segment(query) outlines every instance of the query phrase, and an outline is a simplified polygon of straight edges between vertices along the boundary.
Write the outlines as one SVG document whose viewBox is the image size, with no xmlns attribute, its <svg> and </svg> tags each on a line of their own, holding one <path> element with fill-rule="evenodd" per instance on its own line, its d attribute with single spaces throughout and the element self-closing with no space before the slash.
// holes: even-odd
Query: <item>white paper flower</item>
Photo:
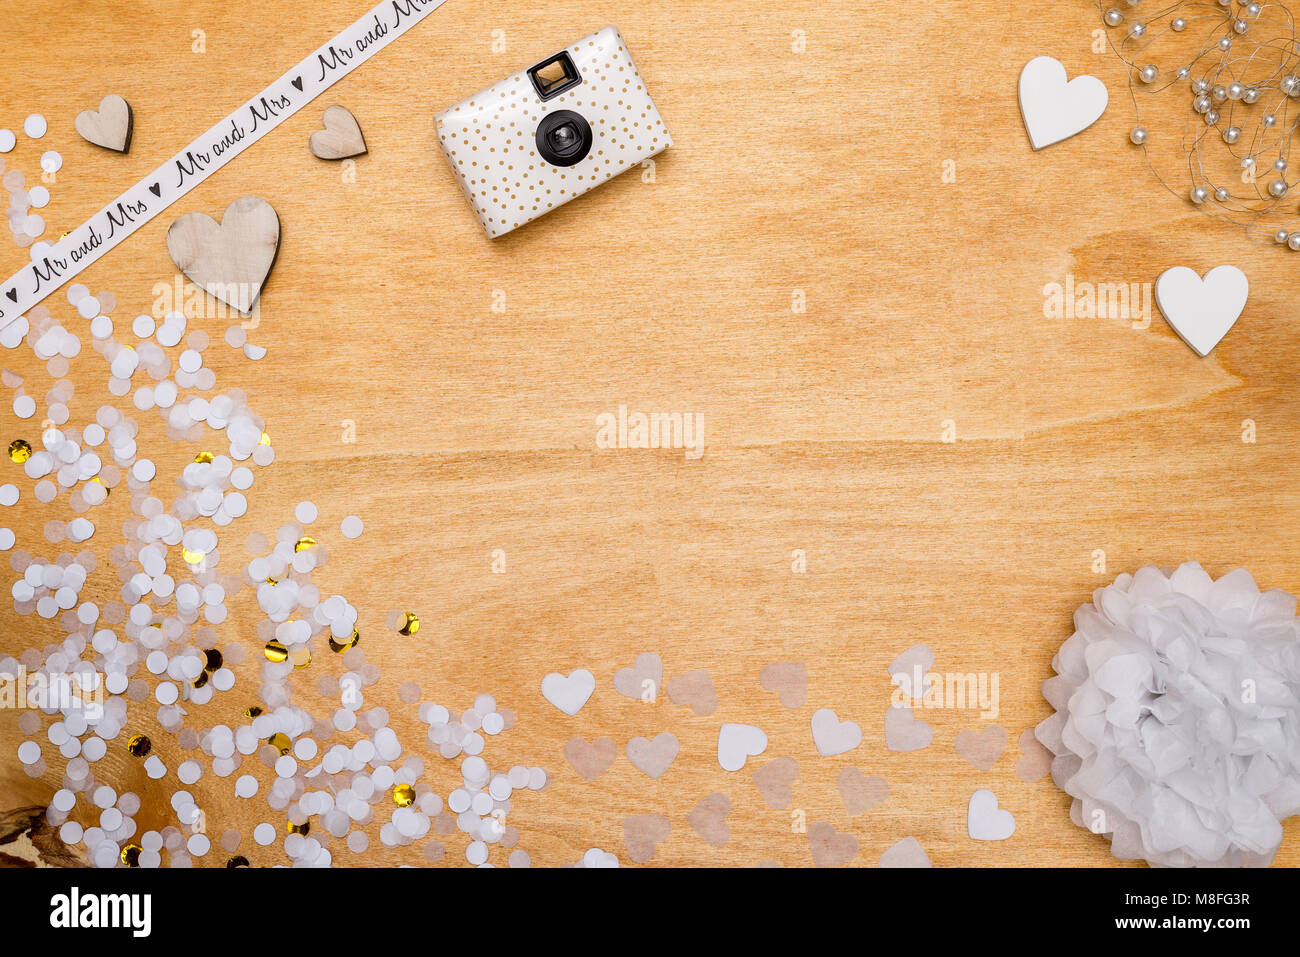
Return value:
<svg viewBox="0 0 1300 957">
<path fill-rule="evenodd" d="M 1037 726 L 1036 737 L 1053 752 L 1052 779 L 1075 799 L 1070 814 L 1075 823 L 1110 837 L 1112 854 L 1165 866 L 1267 866 L 1282 839 L 1281 820 L 1300 810 L 1300 624 L 1295 617 L 1297 598 L 1276 589 L 1261 594 L 1250 573 L 1239 569 L 1215 581 L 1196 563 L 1187 563 L 1168 575 L 1153 566 L 1120 576 L 1074 613 L 1075 631 L 1053 660 L 1057 676 L 1044 681 L 1043 693 L 1057 712 Z"/>
</svg>

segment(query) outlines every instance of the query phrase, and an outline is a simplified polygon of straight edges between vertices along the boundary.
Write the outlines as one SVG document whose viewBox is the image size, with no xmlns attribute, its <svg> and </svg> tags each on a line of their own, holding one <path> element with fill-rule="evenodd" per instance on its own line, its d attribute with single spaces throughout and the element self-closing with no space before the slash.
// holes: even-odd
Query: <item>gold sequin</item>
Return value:
<svg viewBox="0 0 1300 957">
<path fill-rule="evenodd" d="M 213 648 L 205 651 L 206 660 L 204 670 L 208 672 L 213 672 L 221 668 L 224 660 L 220 650 Z"/>
<path fill-rule="evenodd" d="M 9 446 L 9 457 L 14 463 L 21 464 L 27 462 L 30 458 L 33 452 L 32 447 L 29 442 L 23 439 L 16 439 L 11 442 Z"/>
<path fill-rule="evenodd" d="M 330 649 L 337 654 L 341 654 L 356 646 L 359 643 L 360 637 L 358 630 L 354 629 L 352 636 L 345 642 L 339 642 L 333 637 L 332 633 L 328 635 L 328 641 Z"/>
<path fill-rule="evenodd" d="M 295 545 L 295 552 L 300 552 L 305 550 L 318 544 L 316 540 L 310 537 L 304 536 L 297 541 Z"/>
<path fill-rule="evenodd" d="M 415 634 L 419 631 L 420 625 L 420 618 L 413 613 L 407 611 L 403 616 L 402 623 L 398 630 L 401 635 L 410 636 Z"/>
<path fill-rule="evenodd" d="M 135 734 L 129 741 L 127 747 L 129 753 L 135 757 L 145 757 L 151 752 L 151 741 L 145 734 Z"/>
<path fill-rule="evenodd" d="M 228 859 L 224 867 L 228 868 L 249 867 L 250 865 L 248 859 L 241 855 L 237 855 Z"/>
<path fill-rule="evenodd" d="M 259 442 L 259 445 L 271 445 L 271 440 L 269 434 L 264 431 L 261 435 Z"/>
<path fill-rule="evenodd" d="M 277 639 L 272 639 L 266 643 L 264 651 L 265 656 L 270 662 L 279 663 L 285 661 L 288 657 L 288 651 L 284 644 Z"/>
<path fill-rule="evenodd" d="M 198 565 L 204 562 L 206 555 L 201 552 L 183 549 L 182 554 L 183 558 L 188 565 Z"/>
<path fill-rule="evenodd" d="M 259 706 L 255 705 L 251 705 L 245 709 L 243 713 L 246 718 L 254 718 L 263 714 L 263 709 Z"/>
<path fill-rule="evenodd" d="M 138 861 L 140 855 L 143 849 L 140 845 L 134 843 L 130 843 L 123 846 L 120 852 L 120 860 L 126 866 L 132 868 L 139 866 Z"/>
<path fill-rule="evenodd" d="M 194 459 L 194 462 L 200 464 L 211 464 L 214 460 L 214 455 L 210 452 L 205 451 L 197 454 Z"/>
<path fill-rule="evenodd" d="M 305 645 L 299 645 L 294 648 L 289 657 L 294 667 L 299 669 L 307 667 L 311 664 L 312 658 L 309 648 Z"/>
<path fill-rule="evenodd" d="M 395 804 L 401 807 L 409 807 L 415 800 L 415 790 L 410 784 L 399 784 L 393 788 L 392 794 Z"/>
<path fill-rule="evenodd" d="M 310 827 L 310 821 L 304 821 L 301 825 L 297 825 L 290 821 L 285 824 L 288 833 L 297 833 L 305 836 L 309 833 Z"/>
<path fill-rule="evenodd" d="M 267 739 L 267 743 L 278 750 L 282 756 L 288 754 L 292 747 L 291 742 L 287 735 L 282 732 L 277 732 Z"/>
<path fill-rule="evenodd" d="M 209 677 L 209 672 L 205 670 L 192 682 L 192 687 L 196 689 L 200 689 L 208 683 Z"/>
</svg>

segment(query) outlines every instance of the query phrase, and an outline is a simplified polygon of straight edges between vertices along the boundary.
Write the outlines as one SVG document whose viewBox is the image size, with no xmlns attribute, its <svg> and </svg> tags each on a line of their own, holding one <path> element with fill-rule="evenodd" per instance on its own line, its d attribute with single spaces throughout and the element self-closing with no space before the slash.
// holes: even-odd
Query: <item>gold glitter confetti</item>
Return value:
<svg viewBox="0 0 1300 957">
<path fill-rule="evenodd" d="M 240 854 L 232 857 L 226 862 L 225 867 L 228 868 L 249 867 L 250 865 L 248 859 Z"/>
<path fill-rule="evenodd" d="M 282 732 L 277 732 L 267 739 L 267 743 L 278 750 L 282 756 L 289 753 L 292 747 L 291 742 L 288 736 Z"/>
<path fill-rule="evenodd" d="M 328 642 L 331 650 L 337 654 L 341 654 L 354 647 L 359 643 L 360 637 L 359 632 L 354 628 L 352 636 L 345 642 L 336 641 L 332 634 L 328 634 Z"/>
<path fill-rule="evenodd" d="M 138 860 L 143 848 L 139 845 L 134 843 L 130 843 L 123 846 L 120 852 L 120 860 L 126 866 L 131 868 L 138 867 Z"/>
<path fill-rule="evenodd" d="M 271 440 L 269 434 L 264 431 L 261 435 L 259 442 L 259 445 L 271 445 Z"/>
<path fill-rule="evenodd" d="M 277 639 L 272 639 L 266 643 L 264 651 L 265 656 L 270 662 L 279 663 L 288 659 L 288 652 L 284 644 Z"/>
<path fill-rule="evenodd" d="M 310 537 L 304 536 L 297 541 L 295 545 L 295 552 L 300 552 L 305 550 L 318 544 L 316 540 Z"/>
<path fill-rule="evenodd" d="M 211 464 L 214 460 L 214 455 L 210 452 L 205 451 L 197 454 L 194 459 L 194 462 L 200 464 Z"/>
<path fill-rule="evenodd" d="M 410 636 L 415 634 L 419 631 L 420 625 L 420 618 L 413 613 L 407 612 L 403 614 L 402 623 L 398 629 L 399 633 L 405 636 Z"/>
<path fill-rule="evenodd" d="M 208 683 L 209 677 L 209 672 L 205 670 L 192 682 L 192 687 L 197 690 L 202 688 Z"/>
<path fill-rule="evenodd" d="M 279 582 L 273 578 L 269 577 L 265 578 L 265 583 L 275 586 L 278 585 Z"/>
<path fill-rule="evenodd" d="M 310 821 L 304 821 L 301 825 L 297 825 L 290 821 L 285 824 L 288 833 L 297 833 L 305 836 L 310 832 Z"/>
<path fill-rule="evenodd" d="M 206 555 L 201 552 L 182 549 L 182 555 L 187 564 L 192 565 L 198 565 L 204 562 Z"/>
<path fill-rule="evenodd" d="M 409 807 L 415 800 L 415 790 L 410 784 L 401 784 L 394 787 L 392 793 L 393 799 L 396 805 L 400 807 Z"/>
<path fill-rule="evenodd" d="M 27 462 L 30 458 L 32 454 L 32 447 L 29 442 L 23 439 L 16 439 L 11 442 L 9 446 L 9 456 L 12 462 L 19 464 Z"/>
<path fill-rule="evenodd" d="M 224 660 L 220 650 L 213 648 L 205 651 L 206 660 L 204 670 L 208 672 L 213 672 L 221 668 Z"/>
<path fill-rule="evenodd" d="M 251 705 L 245 709 L 243 713 L 246 718 L 254 718 L 259 716 L 264 713 L 263 708 L 257 705 Z"/>
<path fill-rule="evenodd" d="M 135 734 L 129 741 L 127 747 L 129 753 L 135 757 L 145 757 L 151 752 L 151 741 L 145 734 Z"/>
</svg>

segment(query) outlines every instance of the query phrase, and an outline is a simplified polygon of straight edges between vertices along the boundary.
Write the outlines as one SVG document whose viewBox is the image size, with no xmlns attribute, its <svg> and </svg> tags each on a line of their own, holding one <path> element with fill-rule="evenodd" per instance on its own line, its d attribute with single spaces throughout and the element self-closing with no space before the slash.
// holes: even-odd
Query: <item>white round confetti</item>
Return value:
<svg viewBox="0 0 1300 957">
<path fill-rule="evenodd" d="M 29 192 L 29 200 L 32 206 L 36 208 L 43 208 L 47 206 L 50 200 L 50 194 L 48 189 L 44 186 L 35 186 Z"/>
<path fill-rule="evenodd" d="M 34 741 L 28 740 L 19 745 L 18 752 L 19 760 L 25 765 L 31 765 L 36 763 L 41 758 L 41 750 L 39 745 Z"/>
<path fill-rule="evenodd" d="M 56 173 L 62 168 L 63 162 L 62 156 L 56 151 L 51 150 L 43 153 L 40 159 L 40 164 L 43 171 L 50 173 Z"/>
<path fill-rule="evenodd" d="M 257 825 L 254 830 L 253 835 L 255 842 L 261 846 L 266 846 L 270 844 L 275 840 L 276 834 L 276 829 L 272 824 L 264 822 Z"/>
<path fill-rule="evenodd" d="M 356 516 L 348 516 L 342 522 L 340 528 L 342 534 L 345 538 L 352 539 L 356 539 L 362 534 L 364 526 L 361 519 Z"/>
<path fill-rule="evenodd" d="M 25 419 L 31 418 L 35 414 L 36 408 L 36 402 L 31 396 L 21 395 L 14 399 L 13 406 L 14 413 L 18 418 Z"/>
<path fill-rule="evenodd" d="M 144 339 L 152 337 L 156 329 L 156 324 L 152 316 L 145 314 L 139 314 L 133 322 L 132 327 L 133 333 L 139 338 Z"/>
<path fill-rule="evenodd" d="M 31 114 L 26 119 L 24 123 L 24 131 L 28 137 L 35 139 L 43 137 L 47 130 L 47 123 L 45 118 L 40 114 Z"/>
<path fill-rule="evenodd" d="M 14 532 L 7 528 L 0 528 L 0 551 L 7 551 L 12 548 L 16 541 L 16 537 Z"/>
<path fill-rule="evenodd" d="M 307 501 L 303 501 L 298 504 L 295 509 L 295 517 L 298 522 L 305 525 L 313 523 L 316 519 L 318 515 L 318 510 L 314 503 Z"/>
<path fill-rule="evenodd" d="M 0 506 L 11 506 L 17 503 L 19 499 L 19 489 L 14 484 L 6 484 L 0 487 Z"/>
<path fill-rule="evenodd" d="M 7 153 L 11 151 L 16 144 L 16 136 L 12 131 L 7 129 L 0 129 L 0 153 Z"/>
<path fill-rule="evenodd" d="M 143 482 L 152 480 L 156 474 L 156 469 L 153 462 L 147 459 L 139 459 L 132 467 L 132 474 L 135 479 Z"/>
</svg>

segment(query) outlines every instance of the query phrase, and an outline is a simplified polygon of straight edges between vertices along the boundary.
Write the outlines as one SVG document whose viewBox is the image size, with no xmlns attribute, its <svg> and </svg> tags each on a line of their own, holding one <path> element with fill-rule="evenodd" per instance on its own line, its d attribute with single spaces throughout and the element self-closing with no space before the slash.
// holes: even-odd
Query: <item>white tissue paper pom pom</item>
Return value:
<svg viewBox="0 0 1300 957">
<path fill-rule="evenodd" d="M 1300 810 L 1300 624 L 1295 617 L 1297 598 L 1277 589 L 1261 594 L 1250 573 L 1239 569 L 1215 581 L 1195 562 L 1167 574 L 1153 566 L 1120 576 L 1074 613 L 1075 631 L 1052 660 L 1057 676 L 1044 681 L 1043 693 L 1057 712 L 1037 726 L 1036 737 L 1053 752 L 1052 775 L 1058 786 L 1075 798 L 1070 814 L 1075 823 L 1109 837 L 1113 856 L 1165 866 L 1268 866 L 1280 846 L 1283 820 Z"/>
</svg>

